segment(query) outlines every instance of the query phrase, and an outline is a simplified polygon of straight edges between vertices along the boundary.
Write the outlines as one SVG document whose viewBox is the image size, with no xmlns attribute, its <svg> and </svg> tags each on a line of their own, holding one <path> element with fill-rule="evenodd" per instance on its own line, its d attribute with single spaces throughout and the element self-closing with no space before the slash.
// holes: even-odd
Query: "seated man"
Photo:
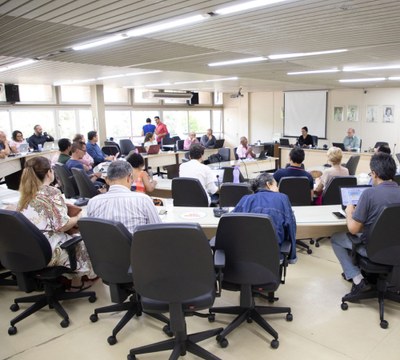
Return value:
<svg viewBox="0 0 400 360">
<path fill-rule="evenodd" d="M 206 192 L 208 197 L 209 203 L 210 205 L 211 199 L 217 199 L 218 195 L 215 194 L 218 192 L 218 187 L 214 184 L 215 177 L 211 169 L 207 166 L 202 163 L 204 152 L 204 148 L 199 144 L 193 144 L 190 148 L 189 153 L 190 161 L 181 164 L 179 168 L 179 176 L 184 177 L 195 178 L 199 180 Z"/>
<path fill-rule="evenodd" d="M 71 158 L 70 154 L 72 145 L 70 140 L 66 138 L 63 138 L 58 141 L 58 145 L 60 153 L 59 157 L 57 161 L 62 164 L 66 164 L 67 161 Z"/>
<path fill-rule="evenodd" d="M 290 162 L 288 167 L 284 169 L 280 169 L 276 171 L 273 175 L 278 184 L 281 178 L 285 177 L 294 176 L 304 176 L 308 178 L 310 184 L 311 198 L 312 200 L 313 196 L 313 190 L 314 182 L 313 178 L 310 173 L 304 170 L 301 166 L 305 158 L 305 154 L 304 150 L 298 147 L 296 147 L 291 150 L 289 154 Z"/>
<path fill-rule="evenodd" d="M 216 143 L 216 139 L 213 133 L 212 129 L 208 129 L 206 134 L 201 137 L 200 142 L 205 148 L 214 148 Z"/>
<path fill-rule="evenodd" d="M 98 136 L 97 131 L 89 131 L 88 134 L 88 141 L 86 145 L 88 154 L 94 159 L 94 165 L 96 165 L 102 162 L 107 161 L 112 161 L 116 158 L 113 156 L 108 156 L 102 152 L 102 151 L 97 143 L 98 141 Z"/>
<path fill-rule="evenodd" d="M 271 173 L 263 173 L 253 180 L 251 186 L 254 194 L 243 196 L 232 212 L 264 214 L 269 215 L 274 225 L 280 246 L 286 241 L 291 242 L 291 248 L 289 256 L 289 261 L 294 264 L 297 260 L 296 251 L 296 222 L 288 196 L 279 192 L 276 181 Z"/>
<path fill-rule="evenodd" d="M 343 140 L 343 144 L 346 150 L 349 151 L 358 151 L 360 148 L 360 140 L 355 134 L 355 129 L 353 128 L 349 128 L 347 131 L 347 135 Z"/>
<path fill-rule="evenodd" d="M 47 132 L 43 132 L 41 125 L 35 125 L 34 128 L 34 133 L 28 138 L 29 147 L 35 150 L 39 150 L 39 145 L 42 146 L 46 142 L 53 142 L 54 138 L 50 135 L 47 134 Z"/>
<path fill-rule="evenodd" d="M 138 225 L 161 223 L 161 220 L 151 198 L 146 194 L 134 191 L 130 191 L 132 180 L 132 167 L 128 162 L 122 161 L 115 161 L 108 166 L 107 173 L 107 182 L 110 187 L 108 192 L 104 194 L 98 195 L 90 199 L 87 208 L 87 216 L 92 217 L 120 222 L 125 225 L 129 232 L 133 234 Z"/>
<path fill-rule="evenodd" d="M 371 157 L 370 164 L 371 174 L 373 186 L 365 190 L 361 195 L 357 206 L 351 205 L 347 205 L 346 210 L 346 217 L 347 227 L 350 233 L 337 233 L 333 234 L 331 241 L 333 249 L 342 267 L 344 273 L 344 277 L 348 280 L 352 280 L 353 284 L 350 293 L 345 296 L 355 296 L 369 289 L 369 285 L 361 273 L 360 268 L 353 264 L 352 257 L 348 250 L 352 248 L 353 242 L 360 244 L 357 248 L 357 252 L 361 255 L 367 257 L 365 244 L 368 242 L 368 231 L 379 215 L 385 205 L 396 203 L 400 203 L 400 191 L 397 183 L 393 181 L 396 171 L 396 164 L 393 158 L 388 154 L 380 152 L 375 154 Z"/>
<path fill-rule="evenodd" d="M 4 131 L 0 131 L 0 159 L 4 159 L 5 158 L 10 154 L 11 150 L 9 146 L 9 143 L 5 134 Z"/>
<path fill-rule="evenodd" d="M 243 136 L 243 137 L 240 138 L 240 144 L 237 149 L 236 152 L 240 160 L 241 159 L 252 159 L 256 157 L 256 156 L 252 149 L 253 148 L 248 145 L 248 141 L 247 138 Z"/>
</svg>

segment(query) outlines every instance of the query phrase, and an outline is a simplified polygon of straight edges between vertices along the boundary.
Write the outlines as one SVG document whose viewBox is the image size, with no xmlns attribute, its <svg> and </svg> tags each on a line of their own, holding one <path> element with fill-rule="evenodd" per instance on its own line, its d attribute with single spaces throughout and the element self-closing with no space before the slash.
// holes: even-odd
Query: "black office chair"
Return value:
<svg viewBox="0 0 400 360">
<path fill-rule="evenodd" d="M 107 146 L 116 146 L 118 148 L 118 152 L 122 153 L 121 152 L 119 144 L 114 141 L 104 141 L 104 145 Z"/>
<path fill-rule="evenodd" d="M 222 169 L 224 170 L 222 182 L 224 183 L 228 182 L 233 182 L 233 171 L 235 167 L 233 166 L 229 167 L 223 167 Z M 239 168 L 239 181 L 240 183 L 244 183 L 246 181 L 241 172 Z"/>
<path fill-rule="evenodd" d="M 311 205 L 311 195 L 310 184 L 308 178 L 303 176 L 298 177 L 294 176 L 280 178 L 279 186 L 279 192 L 284 193 L 288 196 L 292 206 L 306 206 Z M 301 239 L 297 239 L 296 243 L 303 248 L 305 248 L 308 254 L 311 254 L 312 252 L 311 248 Z"/>
<path fill-rule="evenodd" d="M 311 135 L 313 142 L 313 147 L 317 147 L 318 145 L 318 136 L 314 135 Z"/>
<path fill-rule="evenodd" d="M 247 183 L 236 184 L 234 183 L 223 183 L 220 188 L 219 203 L 221 207 L 233 207 L 237 205 L 237 204 L 243 196 L 251 194 L 252 192 Z"/>
<path fill-rule="evenodd" d="M 352 155 L 344 166 L 349 170 L 349 175 L 355 175 L 356 173 L 357 167 L 360 159 L 360 155 Z"/>
<path fill-rule="evenodd" d="M 237 147 L 234 147 L 234 151 L 233 149 L 234 153 L 235 160 L 239 160 L 239 157 L 236 151 L 237 151 Z"/>
<path fill-rule="evenodd" d="M 15 275 L 12 274 L 12 272 L 5 269 L 4 268 L 0 262 L 0 286 L 13 286 L 17 285 L 16 278 L 15 280 Z"/>
<path fill-rule="evenodd" d="M 208 207 L 208 198 L 206 192 L 198 179 L 194 178 L 180 177 L 172 179 L 172 184 L 171 188 L 172 192 L 173 204 L 175 206 L 181 206 L 204 207 Z"/>
<path fill-rule="evenodd" d="M 394 181 L 399 185 L 400 185 L 400 174 L 396 174 L 394 177 Z"/>
<path fill-rule="evenodd" d="M 129 152 L 135 149 L 135 147 L 131 140 L 129 139 L 120 139 L 119 141 L 120 145 L 120 149 L 121 155 L 126 156 L 130 153 Z"/>
<path fill-rule="evenodd" d="M 218 150 L 218 154 L 222 157 L 222 161 L 230 161 L 230 148 L 219 148 Z"/>
<path fill-rule="evenodd" d="M 55 164 L 54 167 L 54 171 L 58 181 L 60 183 L 62 192 L 67 199 L 80 197 L 79 196 L 79 191 L 74 177 L 70 170 L 64 165 L 59 164 Z"/>
<path fill-rule="evenodd" d="M 233 314 L 238 315 L 217 337 L 217 341 L 223 348 L 229 344 L 225 337 L 245 321 L 249 322 L 254 321 L 272 336 L 271 346 L 276 349 L 279 345 L 278 334 L 261 315 L 287 313 L 286 320 L 290 322 L 293 318 L 290 307 L 262 306 L 255 305 L 254 294 L 261 291 L 274 292 L 278 289 L 281 281 L 280 264 L 280 252 L 277 238 L 273 224 L 268 215 L 231 213 L 222 216 L 219 222 L 215 242 L 215 252 L 224 252 L 226 261 L 223 271 L 222 289 L 234 291 L 240 291 L 240 306 L 214 307 L 210 309 L 210 321 L 214 320 L 214 313 Z"/>
<path fill-rule="evenodd" d="M 400 243 L 398 239 L 400 231 L 400 204 L 392 204 L 385 207 L 369 230 L 366 248 L 367 254 L 367 258 L 358 254 L 353 246 L 353 254 L 355 261 L 361 269 L 363 273 L 367 278 L 372 287 L 370 291 L 363 292 L 356 296 L 343 296 L 341 306 L 342 310 L 347 310 L 348 306 L 347 302 L 357 302 L 363 299 L 378 298 L 380 319 L 380 327 L 386 329 L 389 323 L 384 319 L 384 299 L 400 302 Z"/>
<path fill-rule="evenodd" d="M 375 143 L 374 147 L 375 149 L 378 148 L 383 145 L 389 146 L 388 142 L 379 141 Z"/>
<path fill-rule="evenodd" d="M 176 143 L 176 149 L 179 151 L 183 151 L 184 149 L 184 140 L 177 140 Z"/>
<path fill-rule="evenodd" d="M 128 360 L 136 359 L 136 355 L 174 349 L 169 359 L 174 360 L 185 355 L 187 351 L 204 359 L 215 360 L 220 359 L 195 343 L 219 334 L 223 328 L 213 329 L 190 335 L 187 334 L 185 316 L 191 316 L 195 310 L 209 309 L 213 304 L 216 294 L 216 278 L 211 251 L 206 237 L 199 224 L 181 223 L 170 223 L 168 224 L 155 224 L 138 226 L 134 234 L 131 249 L 131 263 L 133 271 L 133 278 L 136 290 L 140 294 L 143 308 L 145 312 L 162 313 L 169 312 L 171 327 L 174 338 L 156 343 L 131 349 L 128 356 Z"/>
<path fill-rule="evenodd" d="M 167 165 L 163 167 L 164 171 L 165 169 L 167 173 L 167 177 L 168 179 L 172 179 L 178 177 L 179 177 L 179 164 L 175 164 L 171 165 Z"/>
<path fill-rule="evenodd" d="M 65 292 L 65 287 L 59 278 L 65 274 L 73 274 L 76 267 L 75 245 L 82 239 L 80 237 L 74 238 L 62 244 L 61 248 L 68 251 L 71 268 L 60 266 L 48 266 L 52 256 L 52 250 L 49 242 L 42 232 L 21 213 L 7 210 L 0 210 L 0 225 L 1 229 L 0 236 L 0 260 L 3 265 L 15 274 L 19 288 L 28 293 L 34 291 L 44 291 L 43 294 L 14 299 L 14 304 L 10 306 L 11 311 L 19 311 L 19 303 L 34 303 L 29 308 L 10 321 L 9 335 L 15 335 L 17 331 L 16 324 L 22 320 L 38 311 L 47 305 L 57 313 L 63 319 L 60 324 L 63 328 L 68 327 L 70 322 L 69 316 L 58 301 L 88 297 L 90 302 L 96 301 L 96 294 L 92 291 L 75 293 L 71 292 Z"/>
<path fill-rule="evenodd" d="M 118 222 L 100 219 L 90 218 L 81 218 L 78 222 L 80 232 L 90 257 L 95 272 L 110 289 L 111 301 L 116 304 L 95 309 L 89 320 L 93 322 L 98 322 L 98 314 L 105 313 L 124 311 L 126 312 L 122 318 L 115 327 L 107 340 L 110 345 L 114 345 L 117 341 L 116 337 L 119 331 L 135 316 L 140 316 L 142 313 L 142 308 L 134 287 L 131 274 L 129 274 L 130 262 L 130 249 L 132 238 L 132 234 L 126 229 L 124 225 Z M 155 313 L 157 319 L 169 324 L 168 318 Z M 163 331 L 168 331 L 170 327 L 166 327 Z M 128 301 L 124 301 L 129 297 Z"/>
<path fill-rule="evenodd" d="M 83 169 L 73 168 L 71 170 L 76 182 L 78 189 L 80 197 L 85 199 L 89 199 L 99 194 L 98 190 Z"/>
<path fill-rule="evenodd" d="M 119 149 L 116 146 L 112 145 L 104 145 L 101 150 L 107 155 L 112 156 L 118 155 L 116 154 L 119 153 Z"/>
<path fill-rule="evenodd" d="M 359 149 L 360 153 L 362 149 L 362 139 L 360 139 Z"/>
</svg>

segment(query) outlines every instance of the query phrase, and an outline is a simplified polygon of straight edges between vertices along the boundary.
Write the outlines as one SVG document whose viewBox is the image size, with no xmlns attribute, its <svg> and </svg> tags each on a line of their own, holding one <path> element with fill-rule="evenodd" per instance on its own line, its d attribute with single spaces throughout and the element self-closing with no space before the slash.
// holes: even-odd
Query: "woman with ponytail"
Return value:
<svg viewBox="0 0 400 360">
<path fill-rule="evenodd" d="M 232 212 L 243 213 L 248 213 L 265 214 L 269 216 L 274 226 L 278 241 L 280 246 L 285 242 L 289 241 L 291 244 L 291 248 L 289 256 L 289 260 L 292 264 L 297 261 L 296 252 L 296 222 L 289 198 L 285 194 L 279 193 L 277 184 L 272 174 L 268 173 L 262 173 L 250 183 L 254 194 L 243 196 Z"/>
<path fill-rule="evenodd" d="M 80 215 L 72 217 L 68 216 L 68 210 L 60 191 L 50 185 L 54 180 L 54 174 L 49 159 L 39 156 L 31 159 L 26 162 L 22 175 L 19 189 L 20 193 L 20 198 L 17 209 L 35 225 L 39 228 L 47 238 L 51 246 L 53 255 L 51 260 L 48 266 L 64 266 L 69 267 L 69 260 L 67 252 L 61 249 L 60 245 L 72 237 L 65 232 L 76 226 Z M 76 248 L 77 256 L 77 268 L 74 277 L 78 277 L 72 284 L 84 285 L 80 278 L 85 275 L 88 279 L 97 277 L 93 271 L 92 266 L 83 242 L 80 242 Z"/>
</svg>

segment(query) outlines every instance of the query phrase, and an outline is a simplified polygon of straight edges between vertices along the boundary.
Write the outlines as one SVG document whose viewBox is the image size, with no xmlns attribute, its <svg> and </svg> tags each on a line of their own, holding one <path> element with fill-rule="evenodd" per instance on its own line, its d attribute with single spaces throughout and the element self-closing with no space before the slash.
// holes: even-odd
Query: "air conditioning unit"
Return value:
<svg viewBox="0 0 400 360">
<path fill-rule="evenodd" d="M 143 92 L 142 96 L 146 99 L 154 98 L 169 99 L 167 98 L 178 99 L 191 99 L 193 95 L 191 92 L 175 92 L 147 91 L 148 92 Z"/>
</svg>

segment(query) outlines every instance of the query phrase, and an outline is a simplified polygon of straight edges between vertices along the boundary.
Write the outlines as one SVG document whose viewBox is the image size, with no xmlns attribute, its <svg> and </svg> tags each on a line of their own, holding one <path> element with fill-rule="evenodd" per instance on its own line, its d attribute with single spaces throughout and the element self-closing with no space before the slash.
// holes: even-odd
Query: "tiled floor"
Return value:
<svg viewBox="0 0 400 360">
<path fill-rule="evenodd" d="M 255 324 L 244 324 L 228 336 L 229 347 L 221 349 L 213 338 L 199 343 L 223 360 L 244 359 L 248 360 L 269 359 L 289 360 L 298 359 L 339 360 L 369 360 L 381 358 L 387 360 L 400 359 L 400 304 L 387 301 L 386 318 L 389 322 L 389 328 L 384 330 L 379 327 L 378 305 L 375 299 L 359 304 L 349 304 L 348 311 L 342 311 L 340 307 L 341 296 L 349 291 L 350 285 L 340 277 L 341 270 L 332 252 L 329 241 L 324 241 L 320 248 L 313 248 L 313 255 L 300 254 L 298 263 L 289 267 L 286 284 L 280 287 L 277 293 L 280 299 L 275 305 L 291 306 L 294 318 L 293 322 L 287 322 L 284 315 L 269 316 L 271 325 L 279 332 L 280 346 L 275 350 L 270 347 L 271 337 L 265 333 Z M 0 359 L 27 360 L 38 359 L 43 360 L 98 359 L 102 360 L 125 359 L 130 348 L 148 343 L 166 339 L 166 335 L 161 331 L 161 324 L 145 315 L 133 320 L 119 333 L 117 345 L 109 346 L 106 340 L 121 315 L 120 313 L 100 315 L 98 323 L 91 323 L 89 317 L 93 309 L 109 303 L 108 287 L 99 282 L 94 287 L 99 299 L 93 305 L 86 300 L 77 300 L 63 303 L 70 316 L 71 324 L 66 330 L 59 326 L 60 319 L 53 311 L 45 309 L 18 324 L 18 333 L 14 336 L 9 336 L 7 332 L 9 320 L 15 315 L 9 309 L 12 299 L 23 294 L 10 287 L 0 287 Z M 187 319 L 189 332 L 194 332 L 213 327 L 223 327 L 231 320 L 231 316 L 217 315 L 215 323 L 210 324 L 207 320 L 195 317 Z M 222 297 L 217 300 L 216 304 L 237 304 L 238 293 L 224 292 Z M 138 356 L 138 359 L 168 359 L 169 352 Z M 188 354 L 185 359 L 196 359 L 193 355 Z M 268 304 L 265 300 L 256 300 L 260 303 Z"/>
</svg>

